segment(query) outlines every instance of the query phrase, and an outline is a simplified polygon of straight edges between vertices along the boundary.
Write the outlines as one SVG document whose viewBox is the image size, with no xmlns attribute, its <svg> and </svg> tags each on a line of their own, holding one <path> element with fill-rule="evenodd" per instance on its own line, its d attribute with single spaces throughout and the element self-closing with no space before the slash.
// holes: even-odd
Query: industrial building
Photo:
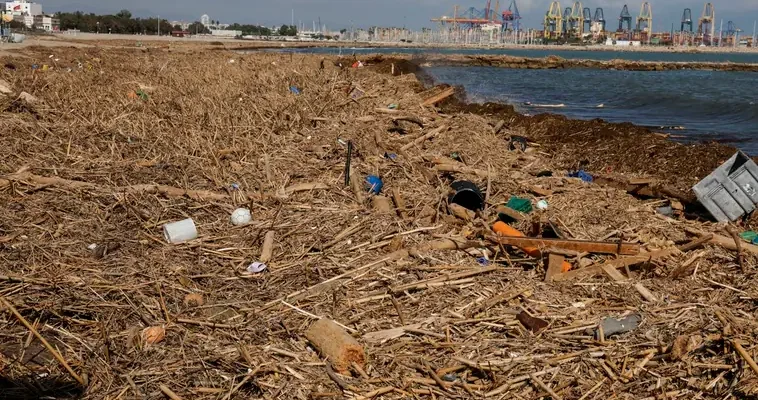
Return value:
<svg viewBox="0 0 758 400">
<path fill-rule="evenodd" d="M 0 2 L 0 12 L 5 14 L 9 14 L 15 16 L 34 16 L 42 14 L 42 5 L 38 3 L 35 3 L 23 0 L 15 0 L 17 1 L 4 2 Z"/>
</svg>

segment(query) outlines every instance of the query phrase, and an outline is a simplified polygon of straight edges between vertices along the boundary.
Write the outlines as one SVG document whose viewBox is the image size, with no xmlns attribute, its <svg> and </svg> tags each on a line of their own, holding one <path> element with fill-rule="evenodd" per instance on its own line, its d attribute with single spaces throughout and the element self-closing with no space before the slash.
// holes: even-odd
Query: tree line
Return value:
<svg viewBox="0 0 758 400">
<path fill-rule="evenodd" d="M 134 18 L 129 10 L 122 10 L 114 15 L 97 15 L 93 13 L 75 12 L 61 12 L 56 15 L 60 21 L 60 27 L 61 31 L 70 30 L 78 30 L 82 32 L 92 32 L 120 34 L 139 34 L 154 35 L 158 33 L 167 34 L 173 31 L 181 31 L 182 27 L 178 25 L 172 26 L 167 20 L 155 18 Z M 297 26 L 283 25 L 277 30 L 273 32 L 271 28 L 255 25 L 234 23 L 225 28 L 229 30 L 241 31 L 243 35 L 269 36 L 271 35 L 292 36 L 297 36 Z M 192 34 L 210 34 L 210 29 L 199 21 L 194 21 L 186 30 Z"/>
</svg>

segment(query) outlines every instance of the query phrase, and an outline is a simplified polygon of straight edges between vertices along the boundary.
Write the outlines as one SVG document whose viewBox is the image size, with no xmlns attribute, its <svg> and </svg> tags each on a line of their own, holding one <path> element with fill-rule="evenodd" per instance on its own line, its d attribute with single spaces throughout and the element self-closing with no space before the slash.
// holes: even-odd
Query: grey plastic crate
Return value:
<svg viewBox="0 0 758 400">
<path fill-rule="evenodd" d="M 738 151 L 734 156 L 693 187 L 695 193 L 698 199 L 709 211 L 715 219 L 721 222 L 733 221 L 754 210 L 758 201 L 758 166 L 743 151 Z"/>
</svg>

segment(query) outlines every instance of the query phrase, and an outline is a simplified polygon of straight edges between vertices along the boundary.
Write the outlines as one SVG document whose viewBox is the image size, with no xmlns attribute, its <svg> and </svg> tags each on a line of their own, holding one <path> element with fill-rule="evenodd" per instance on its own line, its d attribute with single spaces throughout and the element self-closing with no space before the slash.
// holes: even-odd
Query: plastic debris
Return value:
<svg viewBox="0 0 758 400">
<path fill-rule="evenodd" d="M 399 108 L 398 104 L 394 103 L 388 105 L 388 109 L 395 110 Z"/>
<path fill-rule="evenodd" d="M 350 98 L 354 100 L 357 100 L 363 97 L 365 93 L 364 92 L 364 91 L 358 88 L 353 88 L 353 89 L 350 93 Z"/>
<path fill-rule="evenodd" d="M 632 314 L 621 319 L 610 317 L 604 318 L 599 325 L 602 327 L 604 337 L 607 338 L 613 335 L 615 335 L 628 332 L 637 328 L 642 319 L 641 314 Z M 595 339 L 599 340 L 599 329 L 595 329 Z"/>
<path fill-rule="evenodd" d="M 252 221 L 252 215 L 250 210 L 246 208 L 238 208 L 232 212 L 231 217 L 231 223 L 236 226 L 242 226 L 248 224 Z"/>
<path fill-rule="evenodd" d="M 301 93 L 300 89 L 295 86 L 290 86 L 290 88 L 289 88 L 292 93 L 296 95 L 300 95 Z"/>
<path fill-rule="evenodd" d="M 490 263 L 490 261 L 485 257 L 479 257 L 478 259 L 477 257 L 477 261 L 480 265 L 484 266 L 488 266 Z"/>
<path fill-rule="evenodd" d="M 444 381 L 449 382 L 455 382 L 458 378 L 459 377 L 455 374 L 450 373 L 449 374 L 445 374 L 440 378 Z"/>
<path fill-rule="evenodd" d="M 507 207 L 525 214 L 531 213 L 533 209 L 532 207 L 531 200 L 514 196 L 512 196 L 506 204 Z"/>
<path fill-rule="evenodd" d="M 194 222 L 191 218 L 163 225 L 163 233 L 166 241 L 173 244 L 181 243 L 192 240 L 197 238 L 198 234 Z"/>
<path fill-rule="evenodd" d="M 755 244 L 758 240 L 758 234 L 754 231 L 745 231 L 747 232 L 740 233 L 739 236 L 744 240 L 750 243 L 751 243 Z"/>
<path fill-rule="evenodd" d="M 365 186 L 368 191 L 374 194 L 380 194 L 383 187 L 383 182 L 381 178 L 375 175 L 368 175 L 365 180 Z"/>
<path fill-rule="evenodd" d="M 579 171 L 570 172 L 567 177 L 578 178 L 585 182 L 593 182 L 593 176 L 583 170 L 577 170 Z"/>
<path fill-rule="evenodd" d="M 265 263 L 259 262 L 252 262 L 247 268 L 247 272 L 250 273 L 254 273 L 254 274 L 263 272 L 267 269 L 267 265 Z"/>
<path fill-rule="evenodd" d="M 543 199 L 543 200 L 538 201 L 536 205 L 537 209 L 542 210 L 542 211 L 547 210 L 549 206 L 547 201 Z"/>
<path fill-rule="evenodd" d="M 397 158 L 398 157 L 396 153 L 386 153 L 385 152 L 384 157 L 393 161 L 395 161 Z"/>
<path fill-rule="evenodd" d="M 519 136 L 514 136 L 510 138 L 509 146 L 509 150 L 513 151 L 518 150 L 522 151 L 522 152 L 526 151 L 526 150 L 528 146 L 527 142 L 528 143 L 526 138 Z"/>
<path fill-rule="evenodd" d="M 662 207 L 655 208 L 657 213 L 668 217 L 672 217 L 674 215 L 674 211 L 672 207 L 670 206 L 666 206 Z"/>
<path fill-rule="evenodd" d="M 484 205 L 484 197 L 477 185 L 469 181 L 456 181 L 451 184 L 451 188 L 455 191 L 453 194 L 448 197 L 448 202 L 452 204 L 457 204 L 471 211 L 475 211 L 483 209 Z"/>
</svg>

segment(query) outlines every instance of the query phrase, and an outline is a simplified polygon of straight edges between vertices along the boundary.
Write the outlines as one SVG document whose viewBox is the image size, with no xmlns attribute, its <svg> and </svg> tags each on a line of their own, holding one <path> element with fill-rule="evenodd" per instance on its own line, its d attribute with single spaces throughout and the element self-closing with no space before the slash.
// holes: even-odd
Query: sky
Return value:
<svg viewBox="0 0 758 400">
<path fill-rule="evenodd" d="M 129 9 L 136 17 L 158 16 L 170 20 L 196 21 L 203 14 L 207 14 L 213 19 L 228 23 L 250 23 L 270 26 L 290 23 L 293 8 L 296 26 L 302 23 L 309 27 L 320 18 L 330 31 L 348 27 L 392 26 L 416 29 L 436 26 L 430 19 L 444 15 L 452 16 L 454 5 L 458 4 L 460 9 L 476 8 L 485 9 L 486 0 L 212 0 L 81 0 L 35 0 L 42 3 L 44 12 L 69 11 L 78 10 L 100 14 L 115 13 L 122 9 Z M 669 31 L 673 23 L 678 31 L 684 8 L 691 8 L 697 30 L 697 19 L 702 13 L 705 2 L 700 0 L 650 0 L 653 10 L 653 23 L 655 31 Z M 724 30 L 731 19 L 745 32 L 752 35 L 754 22 L 758 17 L 758 0 L 712 0 L 716 10 L 717 30 L 723 18 Z M 595 7 L 603 7 L 609 29 L 616 29 L 619 15 L 624 4 L 628 4 L 630 12 L 634 18 L 639 14 L 642 0 L 594 0 L 583 2 L 583 6 L 591 8 L 594 14 Z M 515 0 L 522 17 L 522 27 L 541 29 L 542 20 L 552 0 Z M 500 0 L 502 10 L 506 9 L 510 0 Z M 562 8 L 572 6 L 572 2 L 565 0 L 561 2 Z M 494 8 L 495 0 L 491 0 Z"/>
</svg>

